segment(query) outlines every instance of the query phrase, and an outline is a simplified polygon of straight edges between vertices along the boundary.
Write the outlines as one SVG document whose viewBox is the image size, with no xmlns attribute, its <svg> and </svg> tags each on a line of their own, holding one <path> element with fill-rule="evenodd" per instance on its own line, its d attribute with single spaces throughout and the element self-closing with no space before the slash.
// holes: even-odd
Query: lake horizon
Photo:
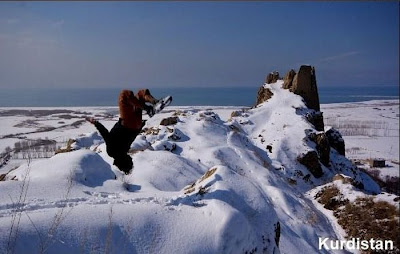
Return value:
<svg viewBox="0 0 400 254">
<path fill-rule="evenodd" d="M 120 90 L 125 88 L 17 88 L 3 88 L 0 94 L 0 107 L 53 107 L 96 106 L 117 106 L 117 100 Z M 173 99 L 172 105 L 177 106 L 254 106 L 260 86 L 232 87 L 152 87 L 148 88 L 157 99 L 167 95 L 171 95 Z M 395 85 L 355 86 L 332 86 L 318 87 L 320 104 L 324 104 L 348 102 L 355 102 L 373 100 L 386 100 L 399 99 L 399 87 Z M 139 88 L 131 88 L 135 93 Z"/>
</svg>

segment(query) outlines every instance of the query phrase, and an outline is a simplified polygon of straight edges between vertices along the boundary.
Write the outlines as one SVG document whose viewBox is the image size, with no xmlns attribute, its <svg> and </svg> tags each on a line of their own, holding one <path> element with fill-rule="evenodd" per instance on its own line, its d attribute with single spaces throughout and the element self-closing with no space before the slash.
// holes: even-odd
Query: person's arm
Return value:
<svg viewBox="0 0 400 254">
<path fill-rule="evenodd" d="M 98 121 L 93 118 L 89 117 L 88 117 L 85 119 L 96 127 L 96 128 L 100 133 L 100 134 L 103 138 L 106 143 L 108 142 L 109 136 L 109 131 Z"/>
<path fill-rule="evenodd" d="M 145 106 L 145 102 L 140 100 L 135 96 L 134 97 L 133 91 L 132 93 L 129 97 L 128 103 L 133 106 L 136 107 L 143 109 L 144 109 L 146 105 Z"/>
<path fill-rule="evenodd" d="M 143 102 L 138 99 L 133 93 L 132 91 L 127 90 L 123 90 L 120 95 L 119 100 L 119 105 L 128 105 L 142 109 L 144 109 L 145 105 L 144 100 Z"/>
<path fill-rule="evenodd" d="M 108 141 L 109 137 L 109 132 L 100 122 L 96 121 L 95 120 L 94 125 L 98 131 L 99 131 L 101 136 L 102 136 L 105 141 Z"/>
</svg>

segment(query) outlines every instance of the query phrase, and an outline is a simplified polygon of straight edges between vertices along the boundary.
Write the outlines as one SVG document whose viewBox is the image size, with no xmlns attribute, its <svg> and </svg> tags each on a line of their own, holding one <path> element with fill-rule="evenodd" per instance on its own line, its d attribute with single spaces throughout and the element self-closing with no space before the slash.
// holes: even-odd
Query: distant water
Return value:
<svg viewBox="0 0 400 254">
<path fill-rule="evenodd" d="M 117 99 L 120 89 L 108 89 L 78 88 L 76 89 L 23 89 L 25 90 L 3 89 L 0 93 L 0 107 L 33 107 L 92 106 L 117 106 Z M 251 106 L 255 104 L 257 93 L 259 87 L 249 87 L 217 88 L 151 88 L 150 90 L 155 97 L 159 97 L 169 95 L 173 96 L 173 105 L 178 106 Z M 321 104 L 345 102 L 353 102 L 373 100 L 399 99 L 399 86 L 375 86 L 363 87 L 341 86 L 339 87 L 319 87 L 319 95 Z"/>
</svg>

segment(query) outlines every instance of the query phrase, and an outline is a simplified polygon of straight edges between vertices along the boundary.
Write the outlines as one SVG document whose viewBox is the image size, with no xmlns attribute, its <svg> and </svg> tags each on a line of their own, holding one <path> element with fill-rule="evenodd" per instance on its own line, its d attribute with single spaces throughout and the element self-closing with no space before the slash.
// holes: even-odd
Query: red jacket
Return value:
<svg viewBox="0 0 400 254">
<path fill-rule="evenodd" d="M 138 91 L 136 95 L 130 90 L 122 90 L 119 96 L 118 101 L 120 116 L 122 120 L 122 125 L 127 128 L 135 130 L 140 130 L 142 125 L 142 111 L 144 108 L 146 100 L 145 96 L 150 94 L 148 89 L 143 89 Z"/>
</svg>

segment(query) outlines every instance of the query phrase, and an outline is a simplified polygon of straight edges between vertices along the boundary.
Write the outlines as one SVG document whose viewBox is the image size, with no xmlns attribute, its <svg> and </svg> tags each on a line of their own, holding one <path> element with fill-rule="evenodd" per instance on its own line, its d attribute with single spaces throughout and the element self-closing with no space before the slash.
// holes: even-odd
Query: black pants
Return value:
<svg viewBox="0 0 400 254">
<path fill-rule="evenodd" d="M 121 118 L 113 127 L 109 132 L 100 122 L 95 122 L 95 126 L 100 133 L 104 140 L 107 148 L 107 152 L 109 156 L 115 158 L 126 155 L 128 152 L 132 143 L 140 132 L 140 129 L 134 130 L 124 127 L 121 123 L 122 119 Z"/>
</svg>

